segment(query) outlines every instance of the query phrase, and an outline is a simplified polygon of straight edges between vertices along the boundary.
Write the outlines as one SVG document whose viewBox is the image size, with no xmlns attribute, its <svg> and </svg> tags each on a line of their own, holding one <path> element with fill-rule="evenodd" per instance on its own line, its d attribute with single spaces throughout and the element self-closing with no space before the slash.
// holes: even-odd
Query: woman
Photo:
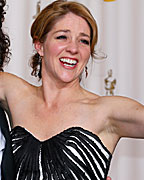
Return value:
<svg viewBox="0 0 144 180">
<path fill-rule="evenodd" d="M 91 179 L 95 179 L 99 180 L 106 179 L 113 151 L 121 137 L 131 137 L 144 138 L 144 107 L 136 101 L 122 97 L 102 97 L 87 91 L 80 86 L 80 81 L 81 75 L 87 64 L 90 56 L 95 57 L 94 48 L 97 41 L 97 26 L 95 21 L 88 9 L 81 4 L 74 2 L 69 2 L 61 0 L 54 2 L 45 8 L 39 15 L 34 22 L 31 29 L 31 34 L 36 51 L 31 64 L 33 68 L 32 74 L 42 79 L 42 86 L 36 87 L 13 75 L 6 73 L 1 73 L 0 78 L 0 93 L 1 105 L 8 113 L 13 124 L 13 128 L 11 132 L 11 136 L 13 141 L 13 152 L 15 157 L 15 161 L 18 180 L 31 179 L 37 180 L 41 179 L 45 180 L 58 179 Z"/>
<path fill-rule="evenodd" d="M 10 134 L 9 130 L 8 125 L 5 114 L 1 107 L 0 108 L 0 179 L 5 180 L 15 180 L 15 176 L 14 163 L 12 151 Z M 4 8 L 6 4 L 6 1 L 4 0 L 0 0 L 0 71 L 3 71 L 3 68 L 5 64 L 9 62 L 9 57 L 10 53 L 9 48 L 10 44 L 9 37 L 3 32 L 2 27 L 3 22 L 5 13 Z"/>
</svg>

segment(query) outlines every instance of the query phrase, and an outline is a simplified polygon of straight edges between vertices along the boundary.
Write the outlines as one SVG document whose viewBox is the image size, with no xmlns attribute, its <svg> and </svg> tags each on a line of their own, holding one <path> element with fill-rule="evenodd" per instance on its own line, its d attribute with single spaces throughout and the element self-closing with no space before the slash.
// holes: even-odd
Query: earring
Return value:
<svg viewBox="0 0 144 180">
<path fill-rule="evenodd" d="M 88 70 L 87 66 L 85 66 L 85 70 L 86 76 L 85 75 L 86 79 L 88 75 Z"/>
<path fill-rule="evenodd" d="M 38 53 L 38 64 L 41 64 L 42 58 Z"/>
</svg>

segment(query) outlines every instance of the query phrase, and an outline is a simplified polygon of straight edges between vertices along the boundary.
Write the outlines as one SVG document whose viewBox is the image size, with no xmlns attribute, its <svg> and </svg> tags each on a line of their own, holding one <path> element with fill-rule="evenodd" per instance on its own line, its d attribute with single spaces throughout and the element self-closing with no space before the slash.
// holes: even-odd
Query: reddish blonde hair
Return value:
<svg viewBox="0 0 144 180">
<path fill-rule="evenodd" d="M 74 13 L 74 14 L 79 16 L 86 20 L 90 28 L 91 36 L 91 41 L 90 45 L 91 49 L 91 56 L 94 57 L 95 55 L 95 53 L 94 48 L 97 42 L 98 38 L 98 30 L 97 25 L 95 20 L 90 12 L 87 7 L 86 7 L 80 3 L 71 1 L 60 0 L 56 0 L 58 1 L 55 1 L 43 9 L 37 17 L 32 25 L 31 30 L 31 36 L 34 44 L 36 41 L 43 42 L 46 38 L 47 33 L 50 31 L 59 19 L 64 18 L 62 17 L 70 12 Z M 38 53 L 36 53 L 33 57 L 31 63 L 31 67 L 33 68 L 32 75 L 41 77 L 41 65 L 39 60 L 40 58 Z M 38 66 L 40 65 L 40 67 L 38 70 Z"/>
</svg>

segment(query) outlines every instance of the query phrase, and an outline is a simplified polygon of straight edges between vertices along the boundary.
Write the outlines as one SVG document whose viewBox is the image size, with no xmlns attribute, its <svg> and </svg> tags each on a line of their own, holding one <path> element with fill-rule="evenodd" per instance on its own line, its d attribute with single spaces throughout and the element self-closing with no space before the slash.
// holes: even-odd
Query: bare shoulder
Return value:
<svg viewBox="0 0 144 180">
<path fill-rule="evenodd" d="M 142 106 L 142 104 L 141 104 L 137 101 L 136 100 L 129 97 L 121 96 L 103 96 L 99 99 L 100 101 L 100 102 L 106 105 L 109 105 L 109 107 L 116 107 L 114 108 L 119 107 L 124 107 L 129 106 L 127 107 L 134 106 Z"/>
<path fill-rule="evenodd" d="M 131 106 L 129 105 L 134 106 L 141 105 L 140 103 L 133 99 L 128 97 L 120 96 L 101 96 L 91 92 L 84 89 L 84 96 L 85 98 L 88 102 L 89 104 L 90 102 L 94 104 L 94 105 L 98 105 L 107 106 L 107 108 L 118 107 L 126 105 Z"/>
<path fill-rule="evenodd" d="M 12 74 L 5 72 L 0 72 L 0 91 L 4 91 L 2 92 L 5 94 L 6 94 L 13 91 L 18 91 L 22 88 L 30 86 L 30 84 L 23 79 L 13 74 Z M 1 92 L 0 93 L 1 96 Z"/>
<path fill-rule="evenodd" d="M 83 92 L 84 92 L 84 96 L 85 102 L 90 103 L 88 104 L 92 104 L 98 106 L 108 106 L 106 105 L 111 104 L 111 101 L 115 102 L 115 103 L 119 101 L 121 101 L 125 99 L 126 99 L 126 98 L 115 96 L 103 96 L 93 93 L 95 92 L 91 92 L 89 91 L 84 89 Z"/>
<path fill-rule="evenodd" d="M 5 102 L 6 101 L 8 102 L 10 100 L 19 98 L 20 95 L 32 87 L 32 85 L 31 85 L 23 79 L 15 75 L 8 73 L 4 72 L 0 72 L 0 98 L 1 102 Z"/>
<path fill-rule="evenodd" d="M 89 92 L 85 91 L 86 97 L 88 104 L 88 109 L 89 117 L 87 122 L 88 122 L 86 127 L 89 127 L 89 129 L 97 134 L 108 149 L 112 152 L 120 137 L 139 137 L 140 131 L 141 131 L 142 136 L 144 131 L 142 127 L 144 114 L 144 106 L 132 98 L 120 96 L 99 96 Z"/>
<path fill-rule="evenodd" d="M 8 87 L 9 88 L 12 84 L 13 85 L 17 84 L 17 82 L 22 82 L 22 79 L 15 75 L 5 72 L 0 72 L 0 89 L 5 91 Z"/>
<path fill-rule="evenodd" d="M 4 83 L 5 84 L 10 83 L 14 83 L 16 81 L 25 81 L 23 79 L 13 74 L 6 72 L 0 72 L 0 83 Z"/>
<path fill-rule="evenodd" d="M 102 96 L 99 96 L 99 95 L 84 89 L 83 88 L 84 102 L 89 103 L 95 104 L 94 103 Z"/>
<path fill-rule="evenodd" d="M 102 117 L 100 118 L 107 121 L 107 122 L 115 120 L 121 120 L 126 119 L 131 117 L 132 119 L 132 114 L 134 118 L 136 116 L 134 115 L 138 113 L 141 114 L 140 112 L 143 112 L 144 106 L 135 100 L 131 98 L 127 97 L 119 96 L 102 96 L 96 95 L 93 93 L 86 91 L 85 90 L 86 96 L 86 101 L 88 105 L 90 112 L 93 112 L 93 116 L 97 118 L 98 117 Z"/>
</svg>

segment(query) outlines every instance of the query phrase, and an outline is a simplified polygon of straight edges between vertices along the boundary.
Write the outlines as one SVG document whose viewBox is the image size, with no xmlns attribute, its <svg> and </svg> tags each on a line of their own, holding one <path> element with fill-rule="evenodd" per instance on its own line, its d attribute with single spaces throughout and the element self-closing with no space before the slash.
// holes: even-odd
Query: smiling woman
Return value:
<svg viewBox="0 0 144 180">
<path fill-rule="evenodd" d="M 47 35 L 42 43 L 38 41 L 35 42 L 35 47 L 38 53 L 42 58 L 42 74 L 44 77 L 46 72 L 47 76 L 47 80 L 49 76 L 51 79 L 54 75 L 54 80 L 57 76 L 57 78 L 65 83 L 65 82 L 69 82 L 75 79 L 78 79 L 79 76 L 82 72 L 87 63 L 90 56 L 90 28 L 87 22 L 82 18 L 70 12 L 70 13 L 67 14 L 54 25 L 53 26 L 51 30 Z"/>
<path fill-rule="evenodd" d="M 70 1 L 60 0 L 52 3 L 42 10 L 34 22 L 31 29 L 31 34 L 36 51 L 32 61 L 33 74 L 42 79 L 42 85 L 38 87 L 32 85 L 20 78 L 11 74 L 5 73 L 0 73 L 0 95 L 1 105 L 8 113 L 13 125 L 11 133 L 13 151 L 17 176 L 16 180 L 65 180 L 94 180 L 105 180 L 107 176 L 113 152 L 118 142 L 121 137 L 131 137 L 144 138 L 144 106 L 131 99 L 123 97 L 102 97 L 88 91 L 81 87 L 79 81 L 81 74 L 85 67 L 88 61 L 90 56 L 94 57 L 94 47 L 97 41 L 97 26 L 95 21 L 88 9 L 79 3 Z"/>
<path fill-rule="evenodd" d="M 47 7 L 43 10 L 42 11 L 33 24 L 31 30 L 31 34 L 33 41 L 33 42 L 40 41 L 38 42 L 43 42 L 47 33 L 52 29 L 56 22 L 58 22 L 60 18 L 61 19 L 67 14 L 71 12 L 72 13 L 80 17 L 87 22 L 87 26 L 88 25 L 90 30 L 90 34 L 89 36 L 85 34 L 83 32 L 79 32 L 82 33 L 84 38 L 85 36 L 85 39 L 81 39 L 80 41 L 84 43 L 82 44 L 90 44 L 91 52 L 91 56 L 93 57 L 95 56 L 94 47 L 97 41 L 98 32 L 97 27 L 95 20 L 92 16 L 88 9 L 81 4 L 80 7 L 78 3 L 74 2 L 66 2 L 56 1 Z M 39 76 L 37 77 L 41 78 L 41 67 L 39 69 L 39 66 L 41 66 L 40 58 L 39 54 L 37 52 L 33 57 L 31 63 L 31 65 L 33 69 L 32 75 Z M 61 39 L 66 39 L 66 36 L 62 34 L 56 38 Z M 70 21 L 72 20 L 70 19 L 69 23 L 71 23 L 70 29 L 75 23 Z M 63 29 L 63 32 L 68 33 L 67 29 Z M 59 29 L 59 34 L 61 30 L 62 29 Z M 88 36 L 88 41 L 86 38 Z M 64 24 L 65 26 L 68 24 Z"/>
</svg>

